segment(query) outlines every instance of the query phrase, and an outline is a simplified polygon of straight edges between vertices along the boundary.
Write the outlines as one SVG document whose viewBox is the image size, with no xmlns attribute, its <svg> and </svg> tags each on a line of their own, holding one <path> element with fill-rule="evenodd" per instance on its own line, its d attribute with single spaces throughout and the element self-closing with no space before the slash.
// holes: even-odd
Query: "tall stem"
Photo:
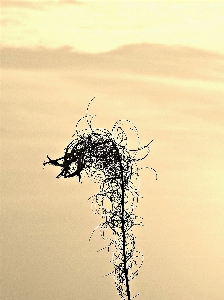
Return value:
<svg viewBox="0 0 224 300">
<path fill-rule="evenodd" d="M 123 242 L 123 249 L 124 265 L 124 269 L 126 285 L 127 297 L 128 300 L 131 300 L 129 284 L 128 275 L 127 262 L 125 244 L 126 241 L 125 236 L 125 221 L 124 217 L 125 211 L 124 203 L 125 193 L 124 181 L 123 174 L 123 167 L 121 161 L 120 154 L 118 154 L 120 167 L 121 175 L 121 185 L 122 197 L 121 202 L 122 206 L 122 218 L 121 223 L 122 221 L 122 226 Z"/>
</svg>

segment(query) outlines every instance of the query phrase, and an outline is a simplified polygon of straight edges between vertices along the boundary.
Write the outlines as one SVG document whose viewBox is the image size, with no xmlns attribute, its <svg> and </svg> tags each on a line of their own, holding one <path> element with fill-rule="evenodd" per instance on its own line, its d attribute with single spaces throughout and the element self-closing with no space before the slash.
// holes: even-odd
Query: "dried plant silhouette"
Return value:
<svg viewBox="0 0 224 300">
<path fill-rule="evenodd" d="M 144 169 L 137 166 L 137 161 L 144 159 L 149 153 L 149 146 L 152 141 L 145 146 L 141 148 L 137 129 L 133 123 L 127 120 L 120 120 L 115 123 L 111 132 L 105 129 L 97 129 L 92 127 L 92 120 L 95 116 L 89 114 L 89 107 L 94 98 L 87 105 L 86 115 L 77 122 L 75 137 L 71 142 L 64 150 L 64 155 L 57 159 L 52 159 L 47 155 L 48 161 L 44 162 L 44 166 L 48 164 L 61 167 L 61 171 L 56 178 L 64 177 L 65 178 L 77 176 L 81 181 L 81 177 L 86 175 L 94 182 L 100 183 L 100 191 L 89 198 L 93 213 L 102 216 L 103 222 L 94 229 L 89 239 L 99 227 L 101 236 L 104 240 L 108 240 L 108 245 L 97 251 L 113 248 L 112 255 L 113 271 L 106 275 L 113 275 L 114 277 L 117 292 L 121 299 L 130 300 L 136 298 L 140 293 L 131 298 L 129 282 L 136 277 L 143 263 L 144 258 L 142 253 L 135 249 L 135 237 L 131 228 L 136 225 L 143 225 L 140 217 L 137 216 L 133 213 L 137 206 L 139 197 L 139 170 Z M 128 137 L 123 129 L 124 124 L 137 135 L 138 143 L 138 147 L 134 150 L 128 150 Z M 87 128 L 83 130 L 79 130 L 79 122 L 84 119 L 87 123 Z M 111 230 L 112 233 L 110 238 L 105 236 L 106 230 Z M 153 168 L 145 167 L 151 169 L 157 174 Z M 108 207 L 108 199 L 110 204 Z"/>
</svg>

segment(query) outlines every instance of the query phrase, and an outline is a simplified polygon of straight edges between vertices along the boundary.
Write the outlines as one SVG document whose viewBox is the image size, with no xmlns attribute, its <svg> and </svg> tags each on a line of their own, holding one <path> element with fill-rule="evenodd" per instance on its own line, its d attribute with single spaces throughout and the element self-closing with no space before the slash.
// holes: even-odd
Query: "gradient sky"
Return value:
<svg viewBox="0 0 224 300">
<path fill-rule="evenodd" d="M 131 291 L 140 293 L 139 300 L 224 300 L 224 191 L 223 187 L 224 173 L 224 64 L 223 25 L 224 5 L 222 1 L 71 1 L 1 1 L 2 18 L 1 37 L 1 159 L 2 269 L 2 300 L 16 299 L 49 300 L 101 299 L 118 300 L 113 278 L 101 276 L 113 270 L 110 261 L 112 253 L 96 251 L 104 245 L 97 230 L 91 242 L 88 241 L 91 231 L 102 221 L 91 212 L 90 203 L 85 201 L 98 190 L 98 186 L 84 177 L 82 185 L 75 179 L 54 179 L 60 170 L 49 166 L 43 170 L 42 165 L 47 153 L 53 158 L 59 157 L 72 138 L 77 120 L 84 115 L 88 102 L 95 96 L 89 112 L 97 115 L 92 126 L 110 129 L 118 119 L 129 119 L 138 127 L 142 146 L 153 139 L 149 156 L 142 164 L 155 168 L 159 176 L 156 182 L 154 172 L 143 170 L 140 175 L 140 190 L 144 198 L 140 200 L 136 214 L 143 217 L 146 228 L 136 228 L 136 248 L 144 254 L 145 260 L 137 278 L 131 282 Z M 136 137 L 128 135 L 131 144 L 136 145 Z"/>
</svg>

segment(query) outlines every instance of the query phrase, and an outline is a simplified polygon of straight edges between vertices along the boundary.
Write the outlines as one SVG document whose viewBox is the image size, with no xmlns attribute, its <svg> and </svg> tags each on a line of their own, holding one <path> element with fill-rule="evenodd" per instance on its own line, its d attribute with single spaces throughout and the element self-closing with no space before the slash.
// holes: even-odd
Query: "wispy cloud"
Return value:
<svg viewBox="0 0 224 300">
<path fill-rule="evenodd" d="M 17 8 L 38 9 L 42 8 L 46 6 L 53 5 L 62 5 L 67 4 L 78 5 L 82 5 L 83 3 L 79 1 L 73 0 L 64 0 L 38 1 L 23 1 L 17 0 L 19 1 L 13 0 L 9 0 L 11 1 L 5 0 L 3 0 L 1 3 L 1 7 L 4 8 L 8 8 L 12 7 Z"/>
<path fill-rule="evenodd" d="M 179 45 L 217 51 L 224 53 L 222 40 L 224 23 L 223 25 L 224 4 L 218 1 L 198 1 L 194 2 L 182 1 L 158 1 L 104 1 L 60 0 L 23 0 L 14 1 L 4 0 L 1 2 L 3 14 L 10 18 L 16 19 L 21 21 L 20 25 L 12 25 L 2 27 L 3 33 L 1 40 L 2 45 L 6 46 L 23 47 L 33 47 L 41 45 L 47 47 L 61 47 L 68 44 L 78 50 L 93 53 L 105 52 L 120 46 L 129 44 L 140 43 L 175 45 Z"/>
<path fill-rule="evenodd" d="M 13 0 L 7 1 L 8 0 L 3 0 L 1 3 L 1 7 L 4 8 L 11 8 L 9 7 L 21 8 L 34 9 L 38 9 L 40 7 L 41 3 L 30 1 L 17 1 Z"/>
<path fill-rule="evenodd" d="M 185 47 L 174 47 L 163 45 L 147 44 L 127 45 L 115 50 L 103 53 L 95 54 L 77 52 L 73 52 L 71 47 L 67 47 L 59 48 L 54 50 L 43 48 L 32 49 L 22 48 L 2 48 L 2 68 L 33 69 L 69 69 L 102 71 L 120 74 L 122 73 L 139 76 L 147 76 L 163 78 L 176 79 L 224 82 L 224 55 L 197 49 Z"/>
<path fill-rule="evenodd" d="M 70 0 L 61 0 L 60 2 L 63 4 L 67 4 L 78 5 L 82 5 L 84 4 L 80 1 Z"/>
</svg>

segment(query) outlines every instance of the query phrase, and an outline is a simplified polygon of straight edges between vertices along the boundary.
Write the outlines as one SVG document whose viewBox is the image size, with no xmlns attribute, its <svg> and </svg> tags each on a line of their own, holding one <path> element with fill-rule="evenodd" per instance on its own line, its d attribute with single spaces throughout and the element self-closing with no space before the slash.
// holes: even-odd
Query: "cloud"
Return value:
<svg viewBox="0 0 224 300">
<path fill-rule="evenodd" d="M 79 1 L 71 0 L 61 0 L 61 3 L 64 4 L 80 5 L 84 4 L 83 3 Z"/>
<path fill-rule="evenodd" d="M 4 8 L 2 7 L 8 8 L 12 7 L 21 8 L 34 9 L 38 9 L 40 5 L 39 4 L 39 3 L 31 1 L 15 1 L 13 0 L 9 1 L 3 0 L 1 3 L 1 7 Z"/>
<path fill-rule="evenodd" d="M 82 2 L 74 0 L 55 0 L 48 2 L 49 1 L 45 2 L 45 1 L 41 3 L 42 2 L 36 1 L 17 1 L 13 0 L 7 1 L 9 0 L 3 0 L 1 3 L 1 7 L 9 8 L 12 7 L 18 8 L 37 9 L 42 8 L 42 7 L 50 4 L 51 5 L 70 4 L 77 5 L 81 5 L 82 3 Z"/>
<path fill-rule="evenodd" d="M 158 77 L 182 79 L 215 81 L 224 82 L 224 55 L 197 49 L 185 47 L 176 47 L 152 44 L 136 44 L 134 45 L 126 45 L 109 52 L 94 54 L 78 52 L 74 52 L 72 48 L 66 47 L 55 49 L 37 48 L 35 49 L 2 47 L 2 68 L 25 69 L 68 69 L 96 71 L 117 72 L 136 75 Z"/>
</svg>

